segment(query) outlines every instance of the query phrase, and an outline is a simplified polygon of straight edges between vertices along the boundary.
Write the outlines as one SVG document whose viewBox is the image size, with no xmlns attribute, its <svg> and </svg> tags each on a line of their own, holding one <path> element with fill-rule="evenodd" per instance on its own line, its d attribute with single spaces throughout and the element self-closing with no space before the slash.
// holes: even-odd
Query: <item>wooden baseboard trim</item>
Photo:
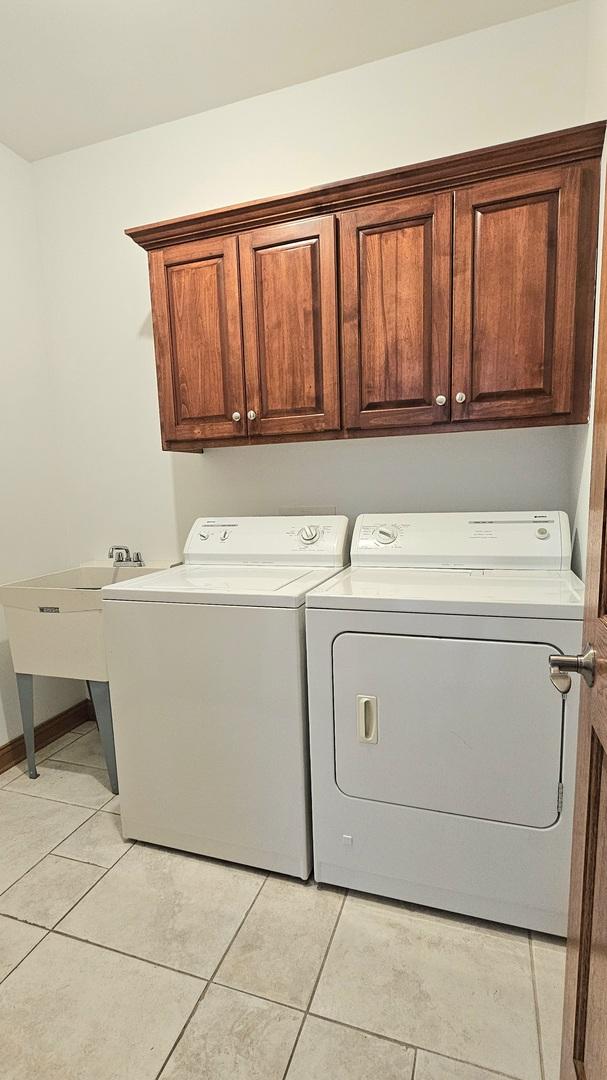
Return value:
<svg viewBox="0 0 607 1080">
<path fill-rule="evenodd" d="M 35 741 L 37 750 L 47 745 L 82 723 L 95 718 L 90 699 L 84 699 L 58 714 L 37 725 L 35 729 Z M 23 735 L 19 735 L 6 744 L 0 747 L 0 775 L 26 758 L 25 745 Z"/>
</svg>

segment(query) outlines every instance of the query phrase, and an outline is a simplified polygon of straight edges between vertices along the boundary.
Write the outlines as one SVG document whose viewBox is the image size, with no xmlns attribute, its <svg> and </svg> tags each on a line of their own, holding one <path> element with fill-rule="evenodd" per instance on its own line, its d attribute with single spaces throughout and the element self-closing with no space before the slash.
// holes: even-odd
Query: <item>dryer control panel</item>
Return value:
<svg viewBox="0 0 607 1080">
<path fill-rule="evenodd" d="M 344 516 L 320 516 L 313 517 L 301 516 L 233 517 L 229 516 L 200 518 L 194 522 L 185 545 L 184 558 L 185 563 L 233 564 L 314 565 L 342 567 L 348 563 L 347 543 L 348 519 Z"/>
<path fill-rule="evenodd" d="M 365 514 L 357 518 L 351 548 L 351 565 L 458 569 L 569 570 L 571 561 L 571 541 L 568 517 L 564 511 L 523 512 L 430 513 L 408 514 Z"/>
</svg>

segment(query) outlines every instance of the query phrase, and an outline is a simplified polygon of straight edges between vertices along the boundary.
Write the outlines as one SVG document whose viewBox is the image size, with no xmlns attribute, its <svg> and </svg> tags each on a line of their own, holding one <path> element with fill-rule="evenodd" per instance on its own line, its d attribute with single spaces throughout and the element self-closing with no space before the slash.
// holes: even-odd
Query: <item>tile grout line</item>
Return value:
<svg viewBox="0 0 607 1080">
<path fill-rule="evenodd" d="M 112 866 L 113 867 L 102 867 L 97 864 L 84 863 L 84 861 L 76 860 L 68 860 L 79 864 L 90 865 L 96 868 L 104 871 L 68 909 L 68 910 L 64 912 L 52 927 L 46 927 L 39 923 L 36 923 L 25 919 L 21 919 L 17 916 L 11 915 L 7 913 L 0 912 L 3 916 L 25 924 L 35 926 L 41 929 L 47 930 L 47 933 L 54 933 L 59 925 L 89 893 L 106 875 L 128 852 L 131 848 L 127 848 L 127 850 L 123 852 Z M 18 879 L 12 884 L 14 885 L 25 878 L 29 872 L 42 863 L 50 855 L 54 853 L 54 848 L 36 863 Z M 61 932 L 61 936 L 72 937 L 76 940 L 87 940 L 85 939 L 78 939 L 73 935 L 68 935 Z M 0 895 L 0 899 L 12 886 L 12 885 Z M 92 818 L 87 818 L 83 825 Z M 90 944 L 96 944 L 92 942 L 86 942 Z M 71 832 L 70 836 L 74 834 Z M 74 832 L 78 831 L 77 828 Z M 62 858 L 66 858 L 64 855 Z M 95 814 L 92 815 L 94 818 Z M 64 838 L 68 839 L 69 837 Z M 41 942 L 36 943 L 40 944 Z"/>
<path fill-rule="evenodd" d="M 4 977 L 0 978 L 0 986 L 4 984 L 7 980 L 35 950 L 49 935 L 52 932 L 46 928 L 38 927 L 37 928 L 46 930 L 46 931 L 40 940 L 35 943 L 32 947 Z M 23 925 L 37 925 L 35 924 L 28 924 L 21 921 Z M 11 916 L 3 916 L 7 918 L 11 918 Z M 21 920 L 14 920 L 19 922 Z"/>
<path fill-rule="evenodd" d="M 415 1080 L 416 1073 L 417 1069 L 418 1057 L 418 1049 L 416 1046 L 414 1049 L 414 1054 L 413 1063 L 410 1080 Z"/>
<path fill-rule="evenodd" d="M 413 1076 L 417 1067 L 418 1051 L 422 1050 L 447 1060 L 484 1068 L 499 1080 L 520 1080 L 511 1075 L 497 1072 L 491 1069 L 423 1047 L 418 1047 L 411 1044 L 316 1013 L 311 1010 L 312 1003 L 326 963 L 350 890 L 345 891 L 307 1006 L 305 1010 L 247 991 L 239 990 L 215 980 L 225 958 L 235 941 L 268 880 L 272 875 L 266 874 L 224 951 L 210 978 L 205 981 L 203 976 L 195 975 L 191 972 L 126 952 L 67 932 L 59 929 L 61 923 L 96 886 L 138 843 L 136 841 L 128 847 L 110 867 L 103 867 L 85 860 L 72 859 L 68 856 L 55 855 L 74 862 L 94 866 L 104 872 L 87 890 L 63 915 L 53 928 L 47 928 L 10 915 L 3 916 L 26 925 L 30 925 L 46 931 L 42 938 L 32 947 L 0 982 L 4 982 L 37 947 L 52 933 L 69 939 L 78 941 L 146 963 L 158 968 L 175 972 L 205 982 L 203 989 L 156 1076 L 156 1080 L 160 1080 L 161 1074 L 189 1025 L 209 986 L 213 984 L 266 1001 L 302 1014 L 300 1026 L 290 1054 L 282 1080 L 286 1080 L 306 1020 L 309 1015 L 339 1026 L 347 1028 L 414 1050 Z M 48 800 L 90 811 L 84 822 L 79 823 L 73 830 L 5 889 L 0 895 L 3 895 L 50 855 L 56 853 L 56 849 L 98 814 L 108 812 L 103 809 L 113 796 L 102 807 L 92 808 L 55 799 Z M 531 932 L 527 932 L 528 944 L 530 956 L 532 981 L 538 1038 L 541 1078 L 545 1080 L 541 1039 L 541 1030 Z M 36 798 L 48 798 L 45 796 L 29 796 Z M 16 791 L 12 794 L 29 794 Z M 84 732 L 78 738 L 88 733 Z"/>
<path fill-rule="evenodd" d="M 416 1055 L 421 1051 L 437 1057 L 473 1068 L 480 1069 L 499 1080 L 528 1080 L 528 1078 L 518 1077 L 514 1075 L 497 1071 L 490 1066 L 484 1065 L 465 1059 L 457 1058 L 435 1049 L 404 1041 L 378 1032 L 371 1029 L 364 1028 L 311 1011 L 310 1016 L 341 1027 L 360 1032 L 373 1038 L 409 1049 L 414 1050 Z"/>
<path fill-rule="evenodd" d="M 184 1035 L 199 1006 L 204 999 L 210 986 L 214 984 L 214 980 L 226 956 L 255 904 L 270 875 L 266 874 L 252 900 L 245 912 L 229 942 L 212 973 L 211 978 L 207 980 L 203 989 L 180 1031 L 163 1061 L 159 1070 L 156 1074 L 155 1080 L 160 1080 L 162 1073 Z"/>
<path fill-rule="evenodd" d="M 63 805 L 76 806 L 82 809 L 88 809 L 95 813 L 101 810 L 115 797 L 114 793 L 110 793 L 108 797 L 101 806 L 96 806 L 92 807 L 87 805 L 60 799 L 46 794 L 40 795 L 25 791 L 16 788 L 11 790 L 13 784 L 17 783 L 22 778 L 18 777 L 2 788 L 0 790 L 13 794 L 22 795 L 29 798 L 42 799 Z M 57 763 L 63 765 L 70 764 L 71 768 L 79 772 L 85 772 L 89 767 L 76 766 L 69 763 Z M 104 770 L 94 769 L 98 772 L 103 772 Z M 41 762 L 42 767 L 46 762 Z"/>
<path fill-rule="evenodd" d="M 306 1008 L 303 1013 L 300 1025 L 283 1073 L 282 1080 L 287 1080 L 289 1071 L 305 1024 L 307 1019 L 310 1014 L 310 1010 L 314 996 L 324 969 L 327 958 L 336 933 L 347 898 L 349 894 L 349 890 L 345 889 L 342 899 L 319 969 L 310 994 Z"/>
<path fill-rule="evenodd" d="M 90 860 L 80 859 L 60 853 L 56 848 L 48 854 L 67 861 L 82 865 L 87 865 L 106 870 L 112 869 L 120 859 L 127 852 L 123 852 L 113 864 L 109 867 L 102 864 L 94 863 Z M 98 811 L 97 813 L 93 814 L 93 818 L 98 815 L 96 814 L 102 811 Z M 93 819 L 91 817 L 89 818 L 84 824 Z M 130 842 L 132 847 L 132 842 Z"/>
<path fill-rule="evenodd" d="M 91 811 L 88 816 L 84 821 L 80 823 L 51 849 L 45 853 L 4 889 L 0 891 L 0 898 L 6 894 L 11 888 L 26 877 L 29 873 L 43 862 L 49 855 L 54 853 L 55 849 L 62 843 L 73 835 L 80 828 L 95 816 L 96 812 L 90 808 L 82 807 L 78 806 L 79 809 L 87 809 Z M 63 804 L 66 805 L 76 805 L 74 804 Z"/>
<path fill-rule="evenodd" d="M 531 974 L 532 986 L 535 1012 L 539 1059 L 541 1080 L 545 1080 L 545 1069 L 541 1023 L 539 1005 L 539 999 L 536 974 L 532 932 L 529 930 L 529 950 Z"/>
<path fill-rule="evenodd" d="M 18 762 L 3 773 L 0 773 L 0 789 L 7 787 L 16 780 L 20 779 L 20 775 L 4 782 L 2 780 L 2 776 L 7 775 L 9 771 L 23 764 L 24 766 L 21 775 L 27 774 L 27 759 L 25 758 Z M 47 744 L 47 747 L 42 747 L 41 750 L 36 752 L 37 764 L 44 764 L 47 760 L 52 760 L 54 755 L 50 753 L 47 757 L 41 758 L 38 757 L 39 753 L 52 744 Z M 76 735 L 74 739 L 68 744 L 70 746 L 74 744 L 90 732 L 83 732 Z"/>
</svg>

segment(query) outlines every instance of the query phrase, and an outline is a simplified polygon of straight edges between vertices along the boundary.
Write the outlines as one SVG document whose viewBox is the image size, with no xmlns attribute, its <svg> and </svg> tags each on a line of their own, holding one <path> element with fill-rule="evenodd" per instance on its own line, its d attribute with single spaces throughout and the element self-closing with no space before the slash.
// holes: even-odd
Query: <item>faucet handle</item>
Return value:
<svg viewBox="0 0 607 1080">
<path fill-rule="evenodd" d="M 128 547 L 120 545 L 112 545 L 109 549 L 108 554 L 108 558 L 113 558 L 115 563 L 121 563 L 126 561 L 130 561 L 130 551 Z"/>
<path fill-rule="evenodd" d="M 143 566 L 143 560 L 141 552 L 137 551 L 132 554 L 132 564 L 139 566 Z"/>
</svg>

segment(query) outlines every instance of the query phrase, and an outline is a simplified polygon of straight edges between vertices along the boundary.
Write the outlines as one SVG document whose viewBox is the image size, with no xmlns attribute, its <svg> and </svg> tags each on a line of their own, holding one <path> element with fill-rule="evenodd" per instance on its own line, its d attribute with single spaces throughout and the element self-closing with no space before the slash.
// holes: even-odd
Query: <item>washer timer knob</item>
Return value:
<svg viewBox="0 0 607 1080">
<path fill-rule="evenodd" d="M 389 526 L 385 526 L 377 529 L 375 536 L 379 544 L 387 545 L 395 542 L 397 538 L 397 530 L 393 527 Z"/>
<path fill-rule="evenodd" d="M 305 526 L 298 531 L 298 537 L 304 544 L 314 544 L 318 539 L 320 534 L 319 527 L 311 525 L 309 526 Z"/>
</svg>

